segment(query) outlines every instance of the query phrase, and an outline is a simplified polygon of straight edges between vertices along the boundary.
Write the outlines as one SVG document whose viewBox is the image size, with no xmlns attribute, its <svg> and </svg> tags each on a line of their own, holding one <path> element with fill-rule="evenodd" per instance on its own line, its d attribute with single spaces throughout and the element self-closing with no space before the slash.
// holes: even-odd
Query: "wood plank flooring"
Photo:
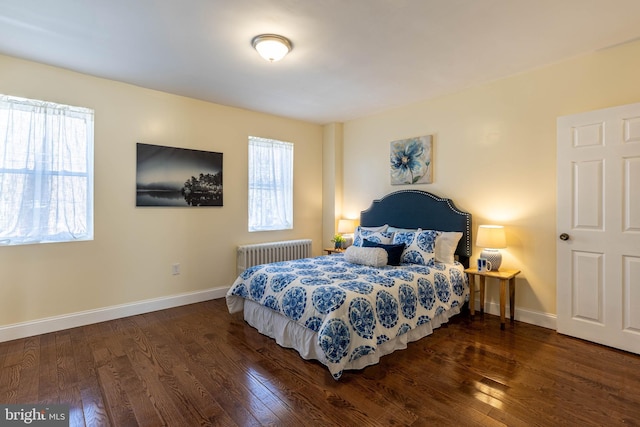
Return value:
<svg viewBox="0 0 640 427">
<path fill-rule="evenodd" d="M 0 343 L 0 404 L 69 403 L 71 426 L 184 426 L 207 425 L 234 426 L 419 426 L 445 425 L 466 426 L 591 426 L 640 425 L 640 356 L 559 335 L 554 331 L 517 322 L 500 331 L 498 316 L 476 316 L 473 321 L 462 314 L 430 336 L 382 359 L 380 364 L 357 371 L 347 371 L 338 382 L 317 362 L 303 361 L 295 351 L 282 348 L 244 323 L 241 316 L 228 314 L 224 299 L 220 299 L 3 343 Z"/>
</svg>

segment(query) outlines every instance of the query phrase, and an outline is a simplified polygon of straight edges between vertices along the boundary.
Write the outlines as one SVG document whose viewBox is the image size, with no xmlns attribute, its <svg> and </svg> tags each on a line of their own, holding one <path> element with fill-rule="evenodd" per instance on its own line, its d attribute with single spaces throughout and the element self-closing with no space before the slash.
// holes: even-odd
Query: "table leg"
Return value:
<svg viewBox="0 0 640 427">
<path fill-rule="evenodd" d="M 470 294 L 469 301 L 469 305 L 470 315 L 473 320 L 475 313 L 475 276 L 468 273 L 467 278 L 468 276 Z"/>
<path fill-rule="evenodd" d="M 509 280 L 509 285 L 510 307 L 510 314 L 511 322 L 515 321 L 514 320 L 515 306 L 515 277 L 514 277 Z"/>
<path fill-rule="evenodd" d="M 484 313 L 485 293 L 485 276 L 480 275 L 482 276 L 479 276 L 480 288 L 480 293 L 479 297 L 480 301 L 480 312 L 482 316 Z"/>
<path fill-rule="evenodd" d="M 505 328 L 505 319 L 506 299 L 506 290 L 507 280 L 503 279 L 500 279 L 500 313 L 501 329 L 504 330 Z"/>
</svg>

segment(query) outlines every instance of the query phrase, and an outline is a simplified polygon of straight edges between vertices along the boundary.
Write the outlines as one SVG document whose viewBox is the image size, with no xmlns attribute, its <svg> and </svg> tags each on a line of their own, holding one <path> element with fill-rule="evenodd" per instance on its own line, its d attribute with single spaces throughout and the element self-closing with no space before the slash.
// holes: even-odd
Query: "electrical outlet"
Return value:
<svg viewBox="0 0 640 427">
<path fill-rule="evenodd" d="M 178 263 L 176 263 L 172 265 L 172 275 L 180 275 L 180 264 Z"/>
</svg>

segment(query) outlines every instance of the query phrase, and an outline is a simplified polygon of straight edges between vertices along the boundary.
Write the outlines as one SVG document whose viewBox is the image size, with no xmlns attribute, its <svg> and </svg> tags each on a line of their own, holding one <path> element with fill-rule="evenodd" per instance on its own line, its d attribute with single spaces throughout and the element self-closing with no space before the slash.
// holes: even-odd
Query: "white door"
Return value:
<svg viewBox="0 0 640 427">
<path fill-rule="evenodd" d="M 640 354 L 640 103 L 557 118 L 557 129 L 557 332 Z"/>
</svg>

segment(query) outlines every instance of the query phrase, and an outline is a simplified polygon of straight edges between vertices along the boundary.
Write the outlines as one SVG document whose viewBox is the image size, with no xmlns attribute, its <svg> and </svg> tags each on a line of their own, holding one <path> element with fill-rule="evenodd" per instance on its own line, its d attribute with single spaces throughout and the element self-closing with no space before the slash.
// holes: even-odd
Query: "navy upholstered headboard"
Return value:
<svg viewBox="0 0 640 427">
<path fill-rule="evenodd" d="M 429 192 L 418 190 L 402 190 L 389 194 L 378 200 L 374 200 L 369 208 L 361 212 L 360 222 L 361 226 L 378 226 L 386 224 L 400 228 L 418 228 L 441 231 L 458 231 L 464 233 L 456 250 L 459 260 L 465 267 L 469 267 L 469 259 L 471 255 L 471 214 L 458 209 L 450 199 L 441 198 Z"/>
</svg>

